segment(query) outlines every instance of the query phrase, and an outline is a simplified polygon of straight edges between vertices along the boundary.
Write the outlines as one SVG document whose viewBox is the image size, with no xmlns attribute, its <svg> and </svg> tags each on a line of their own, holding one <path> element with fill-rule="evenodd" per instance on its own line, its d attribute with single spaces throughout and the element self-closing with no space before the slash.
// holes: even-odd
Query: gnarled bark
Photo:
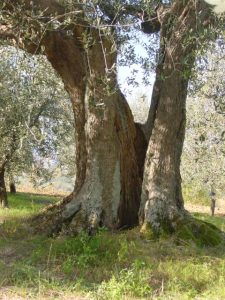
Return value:
<svg viewBox="0 0 225 300">
<path fill-rule="evenodd" d="M 150 228 L 153 233 L 158 235 L 163 231 L 170 233 L 176 230 L 178 226 L 182 223 L 187 216 L 187 213 L 184 208 L 181 186 L 180 163 L 185 132 L 185 105 L 190 74 L 195 58 L 194 52 L 196 48 L 196 39 L 193 37 L 196 35 L 197 21 L 202 25 L 204 20 L 208 19 L 210 14 L 206 5 L 201 1 L 175 1 L 171 8 L 168 8 L 160 13 L 161 31 L 161 37 L 160 54 L 153 94 L 153 100 L 152 105 L 147 123 L 148 127 L 145 131 L 147 137 L 150 137 L 146 158 L 142 191 L 142 197 L 139 215 L 142 226 L 142 232 Z M 195 17 L 196 13 L 202 11 L 198 19 Z"/>
<path fill-rule="evenodd" d="M 68 37 L 61 33 L 51 32 L 45 40 L 46 55 L 63 80 L 72 102 L 75 120 L 76 144 L 76 179 L 74 192 L 61 203 L 48 209 L 45 213 L 38 217 L 38 227 L 50 232 L 67 231 L 75 233 L 84 230 L 91 232 L 99 226 L 104 226 L 111 229 L 134 226 L 138 223 L 138 212 L 140 201 L 143 166 L 138 161 L 135 146 L 137 142 L 137 133 L 131 112 L 126 101 L 117 87 L 115 71 L 113 67 L 116 61 L 116 57 L 112 43 L 109 38 L 96 30 L 89 33 L 89 37 L 93 39 L 93 44 L 87 50 L 81 42 L 81 34 L 78 28 L 72 37 Z M 144 141 L 140 139 L 139 144 Z"/>
<path fill-rule="evenodd" d="M 78 14 L 72 15 L 75 21 L 67 25 L 60 23 L 64 21 L 67 14 L 65 7 L 54 0 L 42 1 L 36 0 L 32 1 L 16 0 L 16 3 L 25 5 L 28 15 L 30 10 L 32 17 L 35 13 L 44 12 L 40 22 L 32 22 L 32 38 L 28 40 L 27 36 L 30 32 L 30 26 L 28 26 L 25 36 L 21 32 L 19 44 L 29 52 L 37 54 L 44 45 L 46 55 L 62 79 L 71 98 L 75 119 L 76 145 L 76 181 L 73 193 L 59 204 L 47 209 L 46 213 L 37 218 L 38 226 L 53 232 L 59 231 L 63 228 L 73 232 L 95 229 L 98 225 L 114 228 L 132 226 L 138 223 L 138 211 L 140 200 L 143 163 L 143 159 L 138 161 L 136 151 L 136 146 L 145 140 L 137 138 L 137 131 L 129 108 L 124 98 L 117 87 L 116 76 L 114 66 L 116 62 L 116 52 L 112 35 L 109 28 L 101 29 L 92 28 L 84 19 L 83 5 L 77 4 Z M 52 31 L 46 26 L 44 31 L 40 23 L 51 23 L 51 20 L 57 20 L 57 29 Z M 16 11 L 16 7 L 7 2 L 6 10 Z"/>
</svg>

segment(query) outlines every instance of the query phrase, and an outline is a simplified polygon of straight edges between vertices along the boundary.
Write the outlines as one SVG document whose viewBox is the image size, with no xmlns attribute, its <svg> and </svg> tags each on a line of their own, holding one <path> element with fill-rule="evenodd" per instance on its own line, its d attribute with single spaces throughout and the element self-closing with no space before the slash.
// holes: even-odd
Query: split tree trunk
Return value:
<svg viewBox="0 0 225 300">
<path fill-rule="evenodd" d="M 194 52 L 196 48 L 196 28 L 204 22 L 209 16 L 209 11 L 205 4 L 201 1 L 175 1 L 171 8 L 165 10 L 160 12 L 161 32 L 160 31 L 161 39 L 159 63 L 157 69 L 156 80 L 153 92 L 153 99 L 146 130 L 145 129 L 146 136 L 150 138 L 146 157 L 140 210 L 139 214 L 143 232 L 149 229 L 154 235 L 158 235 L 163 232 L 173 233 L 181 223 L 187 217 L 187 213 L 184 208 L 181 186 L 180 164 L 185 131 L 185 120 L 186 116 L 185 107 L 189 79 L 195 58 Z M 196 18 L 196 14 L 201 11 L 200 17 Z M 196 25 L 196 21 L 201 22 Z"/>
<path fill-rule="evenodd" d="M 134 226 L 138 224 L 138 213 L 140 202 L 143 166 L 136 155 L 135 146 L 145 141 L 137 138 L 137 133 L 131 112 L 126 101 L 118 89 L 114 67 L 116 60 L 112 42 L 104 35 L 96 30 L 90 31 L 89 36 L 94 42 L 87 50 L 81 42 L 81 35 L 78 29 L 73 38 L 67 37 L 61 33 L 50 33 L 45 42 L 46 54 L 53 66 L 60 75 L 71 98 L 75 119 L 76 145 L 76 179 L 74 192 L 60 204 L 47 210 L 43 216 L 44 220 L 42 225 L 51 232 L 63 231 L 75 233 L 84 230 L 92 232 L 99 226 L 104 226 L 111 229 Z"/>
<path fill-rule="evenodd" d="M 0 170 L 0 204 L 2 208 L 7 208 L 8 206 L 8 202 L 6 190 L 5 180 L 4 176 L 5 174 L 5 170 L 3 166 Z"/>
</svg>

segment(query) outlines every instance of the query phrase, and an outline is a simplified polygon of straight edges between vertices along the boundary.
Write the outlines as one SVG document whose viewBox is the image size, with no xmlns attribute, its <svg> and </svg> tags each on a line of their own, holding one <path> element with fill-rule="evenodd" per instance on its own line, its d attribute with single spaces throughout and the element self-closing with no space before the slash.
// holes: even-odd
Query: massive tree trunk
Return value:
<svg viewBox="0 0 225 300">
<path fill-rule="evenodd" d="M 50 208 L 43 214 L 36 219 L 40 229 L 56 232 L 63 229 L 74 232 L 85 230 L 91 231 L 100 225 L 110 228 L 118 228 L 132 226 L 138 224 L 138 211 L 140 203 L 141 187 L 143 172 L 143 163 L 146 147 L 146 143 L 141 131 L 134 123 L 132 115 L 127 103 L 118 88 L 116 80 L 116 49 L 111 32 L 112 27 L 101 29 L 89 24 L 82 9 L 86 9 L 84 5 L 77 4 L 77 13 L 71 12 L 72 24 L 62 24 L 69 14 L 65 7 L 54 0 L 42 1 L 36 0 L 32 1 L 16 0 L 15 3 L 22 4 L 27 9 L 27 13 L 31 12 L 31 20 L 35 13 L 39 16 L 41 9 L 44 17 L 36 19 L 43 23 L 47 22 L 46 26 L 41 26 L 37 21 L 29 23 L 26 31 L 19 34 L 21 40 L 14 39 L 29 52 L 36 53 L 41 49 L 45 48 L 45 54 L 62 79 L 71 98 L 75 119 L 76 145 L 76 181 L 73 193 L 61 203 Z M 4 25 L 2 29 L 4 35 L 8 33 L 9 38 L 13 38 L 10 33 L 12 27 Z M 5 10 L 16 11 L 16 7 L 7 2 Z M 137 153 L 142 145 L 141 158 L 137 158 Z M 31 32 L 31 39 L 26 37 Z M 49 27 L 57 29 L 48 31 Z M 19 18 L 21 13 L 17 11 Z M 51 26 L 51 20 L 55 21 Z"/>
<path fill-rule="evenodd" d="M 8 202 L 6 190 L 5 180 L 4 176 L 5 174 L 5 168 L 3 167 L 1 168 L 0 169 L 0 204 L 2 208 L 7 208 L 8 206 Z"/>
<path fill-rule="evenodd" d="M 175 1 L 171 8 L 164 9 L 159 13 L 161 25 L 161 34 L 160 54 L 153 94 L 153 100 L 145 133 L 150 139 L 146 156 L 140 211 L 140 222 L 142 225 L 142 231 L 149 230 L 157 235 L 163 232 L 174 232 L 181 223 L 187 217 L 187 213 L 184 208 L 181 186 L 180 165 L 183 144 L 185 132 L 185 105 L 190 74 L 195 60 L 196 41 L 197 27 L 207 19 L 209 15 L 209 11 L 206 6 L 202 1 Z M 196 14 L 201 11 L 201 15 L 196 18 Z"/>
<path fill-rule="evenodd" d="M 50 208 L 43 214 L 37 218 L 39 229 L 51 232 L 58 232 L 62 230 L 77 232 L 81 230 L 92 231 L 99 226 L 105 226 L 109 228 L 116 228 L 135 225 L 137 221 L 137 212 L 139 205 L 143 165 L 146 142 L 139 127 L 134 124 L 132 116 L 126 101 L 118 90 L 113 66 L 116 61 L 112 38 L 105 36 L 104 31 L 88 24 L 81 24 L 83 19 L 78 17 L 78 25 L 70 24 L 64 28 L 58 24 L 62 21 L 67 14 L 66 10 L 62 9 L 59 3 L 52 0 L 44 1 L 27 1 L 26 6 L 34 12 L 34 7 L 39 5 L 43 12 L 47 23 L 50 23 L 51 14 L 59 16 L 54 19 L 55 30 L 48 33 L 48 28 L 44 26 L 44 31 L 40 34 L 41 38 L 35 45 L 33 34 L 34 30 L 31 26 L 32 40 L 29 46 L 24 38 L 28 50 L 36 52 L 37 46 L 44 46 L 47 57 L 62 78 L 72 101 L 75 119 L 76 139 L 76 163 L 77 171 L 74 192 L 61 203 Z M 149 121 L 150 126 L 145 132 L 146 136 L 150 141 L 145 166 L 140 213 L 140 221 L 144 229 L 150 226 L 154 233 L 159 233 L 163 230 L 173 233 L 177 226 L 186 216 L 183 204 L 180 173 L 179 169 L 185 128 L 185 104 L 189 75 L 194 62 L 194 51 L 196 47 L 196 30 L 209 23 L 207 19 L 209 14 L 207 6 L 200 0 L 172 1 L 172 6 L 160 11 L 158 15 L 161 26 L 161 51 Z M 9 37 L 12 26 L 8 26 Z M 140 145 L 145 144 L 140 152 Z M 141 155 L 141 159 L 137 159 L 137 155 Z M 9 9 L 15 9 L 11 4 Z M 36 30 L 43 30 L 42 26 Z M 15 0 L 20 3 L 24 0 Z M 24 35 L 19 35 L 21 40 Z"/>
<path fill-rule="evenodd" d="M 45 40 L 46 55 L 63 80 L 72 102 L 75 120 L 76 144 L 76 179 L 74 192 L 60 204 L 47 210 L 43 217 L 42 225 L 51 232 L 62 231 L 77 232 L 84 230 L 91 232 L 99 226 L 104 226 L 111 229 L 138 225 L 138 212 L 140 201 L 143 166 L 136 156 L 135 146 L 145 141 L 137 138 L 137 132 L 131 112 L 126 101 L 120 92 L 117 86 L 114 66 L 117 61 L 112 42 L 101 32 L 94 30 L 89 33 L 89 37 L 94 41 L 90 47 L 85 48 L 81 41 L 81 36 L 78 29 L 71 38 L 61 33 L 49 33 Z"/>
</svg>

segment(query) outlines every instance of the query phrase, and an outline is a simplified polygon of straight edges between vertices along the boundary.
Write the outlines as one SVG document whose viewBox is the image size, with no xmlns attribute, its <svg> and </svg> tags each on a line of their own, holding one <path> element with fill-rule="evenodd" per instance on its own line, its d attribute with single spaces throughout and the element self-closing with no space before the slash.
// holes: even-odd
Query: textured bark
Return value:
<svg viewBox="0 0 225 300">
<path fill-rule="evenodd" d="M 3 166 L 0 170 L 0 204 L 2 208 L 4 208 L 8 207 L 8 202 L 6 190 L 5 180 L 4 176 L 5 174 L 5 170 Z"/>
<path fill-rule="evenodd" d="M 131 112 L 123 96 L 118 89 L 116 79 L 116 71 L 114 67 L 116 60 L 116 52 L 112 33 L 108 32 L 113 28 L 95 29 L 86 22 L 82 11 L 83 6 L 78 3 L 77 8 L 78 12 L 71 24 L 60 24 L 68 14 L 66 9 L 55 0 L 39 1 L 15 0 L 15 4 L 25 4 L 29 16 L 29 10 L 32 16 L 43 11 L 42 23 L 51 23 L 52 16 L 58 21 L 56 30 L 50 31 L 36 22 L 32 22 L 32 28 L 29 23 L 25 34 L 20 33 L 19 45 L 31 53 L 38 53 L 45 48 L 45 53 L 49 60 L 64 82 L 65 87 L 71 98 L 75 119 L 76 145 L 76 181 L 73 193 L 59 204 L 47 209 L 47 211 L 36 219 L 39 229 L 51 232 L 56 232 L 62 229 L 74 232 L 82 230 L 94 230 L 98 225 L 113 228 L 132 226 L 138 223 L 138 212 L 140 201 L 143 166 L 143 159 L 138 159 L 136 154 L 137 146 L 144 142 L 144 138 L 138 138 L 136 129 Z M 8 2 L 4 10 L 16 12 L 20 17 L 21 12 L 16 10 L 16 6 Z M 20 30 L 15 23 L 14 30 Z M 33 38 L 28 38 L 29 32 Z"/>
<path fill-rule="evenodd" d="M 145 150 L 146 140 L 150 140 L 146 159 L 140 213 L 140 220 L 144 228 L 150 225 L 156 233 L 163 229 L 171 232 L 176 229 L 179 220 L 185 218 L 181 188 L 181 181 L 179 168 L 185 129 L 185 104 L 188 81 L 194 61 L 194 51 L 196 47 L 196 28 L 210 24 L 208 6 L 201 0 L 172 1 L 172 6 L 165 9 L 161 5 L 158 11 L 159 22 L 161 26 L 161 48 L 151 109 L 149 114 L 148 127 L 145 131 L 146 139 L 140 135 L 141 131 L 139 127 L 135 126 L 129 109 L 126 102 L 117 88 L 113 66 L 116 61 L 112 38 L 108 39 L 104 34 L 104 30 L 94 29 L 82 20 L 82 11 L 78 19 L 79 26 L 73 22 L 67 26 L 57 26 L 54 32 L 41 31 L 41 26 L 31 27 L 32 35 L 32 40 L 26 39 L 20 34 L 20 39 L 28 50 L 37 53 L 44 45 L 46 54 L 55 69 L 63 79 L 65 86 L 70 95 L 74 110 L 76 133 L 76 158 L 77 174 L 74 192 L 61 203 L 50 208 L 41 216 L 37 218 L 40 229 L 47 229 L 51 232 L 57 232 L 64 228 L 69 231 L 78 232 L 83 229 L 91 231 L 100 225 L 112 228 L 131 226 L 137 223 L 137 210 L 140 199 L 140 189 L 145 151 L 140 152 L 140 144 Z M 32 9 L 32 16 L 37 7 L 43 11 L 43 22 L 50 22 L 51 15 L 58 15 L 57 19 L 59 23 L 63 21 L 65 9 L 56 1 L 52 0 L 46 1 L 26 1 L 27 10 Z M 16 3 L 24 2 L 24 0 L 16 0 Z M 36 39 L 33 31 L 37 32 Z M 12 10 L 16 7 L 10 5 Z"/>
<path fill-rule="evenodd" d="M 172 232 L 176 230 L 178 225 L 186 218 L 187 214 L 184 208 L 181 186 L 180 163 L 185 132 L 185 106 L 189 77 L 195 58 L 194 52 L 196 48 L 196 39 L 195 39 L 197 24 L 196 12 L 202 11 L 198 21 L 202 22 L 209 17 L 209 11 L 202 1 L 175 1 L 171 8 L 167 9 L 160 13 L 161 30 L 160 34 L 161 36 L 160 55 L 157 69 L 156 80 L 153 92 L 153 99 L 146 130 L 145 131 L 146 137 L 150 139 L 146 156 L 144 175 L 142 190 L 142 197 L 139 215 L 143 231 L 149 228 L 155 234 L 159 234 L 164 231 L 168 232 Z"/>
<path fill-rule="evenodd" d="M 140 202 L 143 162 L 138 161 L 136 153 L 137 133 L 131 112 L 126 101 L 118 89 L 116 81 L 116 76 L 112 66 L 117 62 L 112 42 L 104 36 L 100 37 L 97 29 L 88 34 L 95 42 L 86 50 L 81 41 L 82 33 L 77 27 L 73 37 L 66 36 L 62 33 L 49 33 L 45 40 L 46 55 L 63 80 L 72 102 L 75 119 L 76 145 L 76 179 L 74 192 L 61 203 L 50 208 L 43 214 L 36 219 L 39 229 L 46 230 L 51 233 L 60 231 L 76 233 L 82 230 L 92 232 L 99 226 L 104 226 L 111 229 L 134 226 L 138 223 L 138 213 Z M 144 140 L 138 140 L 140 144 Z"/>
</svg>

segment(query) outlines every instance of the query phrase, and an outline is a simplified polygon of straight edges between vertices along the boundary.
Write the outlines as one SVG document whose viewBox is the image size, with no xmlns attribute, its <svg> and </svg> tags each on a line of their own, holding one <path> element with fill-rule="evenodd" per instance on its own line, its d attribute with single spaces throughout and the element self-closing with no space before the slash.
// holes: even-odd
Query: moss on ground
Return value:
<svg viewBox="0 0 225 300">
<path fill-rule="evenodd" d="M 152 240 L 162 239 L 166 239 L 173 236 L 177 242 L 182 241 L 190 242 L 194 244 L 199 247 L 212 247 L 217 246 L 221 244 L 225 244 L 225 234 L 219 228 L 212 224 L 208 222 L 191 217 L 187 217 L 184 221 L 180 222 L 179 226 L 177 226 L 177 230 L 171 234 L 171 230 L 170 230 L 163 224 L 161 231 L 156 233 L 149 224 L 144 224 L 141 229 L 141 235 L 143 239 Z"/>
<path fill-rule="evenodd" d="M 193 218 L 190 218 L 184 223 L 180 225 L 175 235 L 178 240 L 183 240 L 190 241 L 194 242 L 197 246 L 201 247 L 208 246 L 217 246 L 225 242 L 225 237 L 223 232 L 218 228 L 214 225 L 204 221 Z"/>
</svg>

